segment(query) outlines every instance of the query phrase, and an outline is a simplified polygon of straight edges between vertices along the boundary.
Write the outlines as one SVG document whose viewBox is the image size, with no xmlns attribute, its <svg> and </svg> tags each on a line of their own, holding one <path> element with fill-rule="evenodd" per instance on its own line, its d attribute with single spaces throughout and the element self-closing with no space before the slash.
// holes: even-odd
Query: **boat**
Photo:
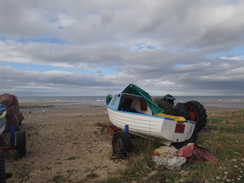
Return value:
<svg viewBox="0 0 244 183">
<path fill-rule="evenodd" d="M 0 104 L 0 136 L 4 131 L 6 126 L 6 122 L 7 108 L 5 105 Z"/>
<path fill-rule="evenodd" d="M 139 136 L 146 137 L 152 137 L 158 139 L 162 144 L 169 145 L 173 143 L 180 143 L 188 140 L 192 137 L 195 128 L 196 122 L 191 120 L 186 120 L 186 118 L 182 116 L 167 115 L 163 109 L 159 107 L 149 94 L 145 91 L 134 84 L 130 84 L 120 93 L 110 96 L 110 98 L 107 102 L 107 112 L 110 120 L 113 125 L 119 128 L 123 131 L 129 129 L 127 133 Z M 117 140 L 124 135 L 117 135 L 113 141 Z"/>
</svg>

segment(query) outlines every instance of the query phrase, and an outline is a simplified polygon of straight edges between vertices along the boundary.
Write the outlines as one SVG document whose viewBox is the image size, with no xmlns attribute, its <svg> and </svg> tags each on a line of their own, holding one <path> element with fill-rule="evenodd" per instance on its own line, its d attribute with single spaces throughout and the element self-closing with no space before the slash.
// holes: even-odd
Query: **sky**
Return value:
<svg viewBox="0 0 244 183">
<path fill-rule="evenodd" d="M 120 92 L 128 85 L 133 83 L 145 90 L 153 96 L 162 96 L 168 93 L 175 96 L 244 96 L 244 1 L 240 0 L 149 0 L 108 0 L 104 1 L 98 0 L 9 0 L 0 2 L 0 94 L 9 93 L 19 96 L 103 96 Z"/>
</svg>

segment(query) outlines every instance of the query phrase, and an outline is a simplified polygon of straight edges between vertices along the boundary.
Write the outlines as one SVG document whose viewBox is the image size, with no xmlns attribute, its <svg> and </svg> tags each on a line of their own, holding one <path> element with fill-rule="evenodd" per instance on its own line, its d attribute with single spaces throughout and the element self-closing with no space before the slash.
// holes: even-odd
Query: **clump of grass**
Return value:
<svg viewBox="0 0 244 183">
<path fill-rule="evenodd" d="M 105 131 L 106 133 L 106 128 L 102 127 L 100 130 L 100 132 L 102 135 Z"/>
<path fill-rule="evenodd" d="M 97 178 L 99 176 L 97 174 L 93 173 L 89 174 L 86 176 L 86 178 L 93 179 Z"/>
<path fill-rule="evenodd" d="M 148 139 L 140 138 L 132 139 L 134 148 L 127 161 L 129 165 L 133 165 L 134 166 L 129 166 L 127 170 L 124 173 L 125 177 L 129 180 L 134 180 L 139 181 L 141 182 L 143 177 L 145 177 L 148 173 L 154 169 L 154 165 L 155 166 L 151 156 L 152 152 L 154 149 L 159 147 L 160 145 L 160 143 L 154 139 Z"/>
<path fill-rule="evenodd" d="M 79 158 L 81 157 L 71 156 L 66 159 L 67 160 L 74 160 Z"/>
<path fill-rule="evenodd" d="M 40 168 L 40 172 L 41 171 L 51 170 L 51 167 L 44 166 L 46 167 L 40 166 L 39 170 Z"/>
<path fill-rule="evenodd" d="M 53 163 L 56 165 L 62 165 L 62 162 L 55 162 L 57 163 Z"/>
<path fill-rule="evenodd" d="M 99 183 L 121 183 L 121 180 L 118 178 L 109 178 L 108 180 L 100 181 L 96 182 Z"/>
<path fill-rule="evenodd" d="M 57 175 L 53 177 L 52 182 L 58 183 L 63 182 L 67 181 L 65 180 L 67 179 L 63 176 L 61 175 Z"/>
<path fill-rule="evenodd" d="M 26 163 L 18 163 L 20 164 L 16 164 L 15 168 L 13 169 L 11 173 L 13 173 L 15 176 L 16 177 L 20 179 L 22 179 L 28 176 L 30 173 L 33 167 L 32 164 Z"/>
</svg>

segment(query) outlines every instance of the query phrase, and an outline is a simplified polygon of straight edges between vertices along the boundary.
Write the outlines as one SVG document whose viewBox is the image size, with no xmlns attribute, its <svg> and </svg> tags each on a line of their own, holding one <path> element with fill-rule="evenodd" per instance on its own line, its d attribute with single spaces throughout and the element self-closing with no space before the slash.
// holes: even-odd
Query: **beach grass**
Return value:
<svg viewBox="0 0 244 183">
<path fill-rule="evenodd" d="M 197 144 L 209 150 L 217 159 L 219 163 L 215 164 L 207 161 L 202 161 L 188 162 L 183 165 L 180 170 L 169 170 L 165 168 L 157 168 L 152 160 L 151 154 L 154 149 L 160 146 L 159 142 L 148 139 L 137 139 L 136 146 L 137 150 L 133 152 L 127 160 L 128 162 L 128 167 L 123 176 L 123 181 L 146 182 L 195 182 L 199 183 L 206 182 L 244 182 L 244 150 L 243 152 L 244 144 L 244 110 L 239 110 L 237 111 L 230 111 L 210 112 L 208 115 L 208 121 L 206 127 L 200 132 L 197 140 Z"/>
</svg>

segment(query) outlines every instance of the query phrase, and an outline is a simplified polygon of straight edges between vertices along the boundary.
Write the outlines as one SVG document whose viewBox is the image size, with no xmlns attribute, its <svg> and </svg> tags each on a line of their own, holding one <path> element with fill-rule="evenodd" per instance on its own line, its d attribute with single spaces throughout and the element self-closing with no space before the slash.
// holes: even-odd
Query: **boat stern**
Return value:
<svg viewBox="0 0 244 183">
<path fill-rule="evenodd" d="M 165 140 L 166 141 L 168 141 L 172 143 L 178 143 L 183 142 L 188 140 L 192 137 L 195 127 L 195 122 L 193 121 L 188 121 L 181 123 L 180 123 L 173 121 L 165 120 L 161 129 L 161 133 Z"/>
</svg>

